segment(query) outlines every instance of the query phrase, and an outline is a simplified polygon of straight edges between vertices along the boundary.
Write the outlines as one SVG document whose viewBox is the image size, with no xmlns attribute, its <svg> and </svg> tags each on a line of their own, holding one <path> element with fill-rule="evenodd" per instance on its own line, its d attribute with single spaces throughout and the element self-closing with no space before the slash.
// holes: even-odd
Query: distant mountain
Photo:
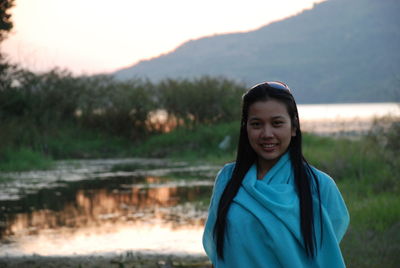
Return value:
<svg viewBox="0 0 400 268">
<path fill-rule="evenodd" d="M 154 81 L 166 78 L 191 78 L 205 75 L 229 77 L 249 85 L 267 80 L 284 80 L 292 89 L 299 103 L 359 102 L 400 101 L 400 0 L 329 0 L 290 18 L 272 23 L 250 32 L 218 35 L 188 41 L 172 52 L 150 60 L 142 61 L 128 68 L 115 72 L 116 78 L 125 79 L 136 77 L 146 77 Z"/>
</svg>

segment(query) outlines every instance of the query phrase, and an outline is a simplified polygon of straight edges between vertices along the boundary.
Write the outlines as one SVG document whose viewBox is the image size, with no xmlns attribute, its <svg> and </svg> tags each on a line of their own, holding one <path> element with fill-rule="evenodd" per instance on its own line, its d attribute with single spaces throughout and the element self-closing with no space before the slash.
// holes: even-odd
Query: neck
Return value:
<svg viewBox="0 0 400 268">
<path fill-rule="evenodd" d="M 270 169 L 271 169 L 272 165 L 267 165 L 267 163 L 262 163 L 262 161 L 257 161 L 257 179 L 261 180 L 261 179 L 265 178 L 264 177 Z"/>
<path fill-rule="evenodd" d="M 263 179 L 264 177 L 273 166 L 278 162 L 281 157 L 281 156 L 276 159 L 267 161 L 268 160 L 258 158 L 256 161 L 257 167 L 257 179 Z"/>
</svg>

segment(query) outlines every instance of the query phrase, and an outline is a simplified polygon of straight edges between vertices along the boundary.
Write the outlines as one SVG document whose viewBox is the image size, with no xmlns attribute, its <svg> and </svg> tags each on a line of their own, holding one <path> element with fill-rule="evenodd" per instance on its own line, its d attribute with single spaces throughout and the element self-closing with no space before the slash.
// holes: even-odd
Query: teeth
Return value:
<svg viewBox="0 0 400 268">
<path fill-rule="evenodd" d="M 263 144 L 262 147 L 265 148 L 271 148 L 275 146 L 275 144 Z"/>
</svg>

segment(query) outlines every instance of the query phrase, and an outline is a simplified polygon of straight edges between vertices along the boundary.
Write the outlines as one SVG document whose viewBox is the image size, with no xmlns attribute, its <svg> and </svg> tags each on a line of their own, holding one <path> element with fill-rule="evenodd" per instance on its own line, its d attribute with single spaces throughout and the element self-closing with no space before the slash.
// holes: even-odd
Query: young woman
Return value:
<svg viewBox="0 0 400 268">
<path fill-rule="evenodd" d="M 243 96 L 242 115 L 236 162 L 226 165 L 217 175 L 203 237 L 203 246 L 214 267 L 219 268 L 227 267 L 231 268 L 284 267 L 292 268 L 309 267 L 345 267 L 339 244 L 349 224 L 349 215 L 342 197 L 333 180 L 326 174 L 309 165 L 302 153 L 302 140 L 297 106 L 288 86 L 281 82 L 267 82 L 254 86 Z"/>
</svg>

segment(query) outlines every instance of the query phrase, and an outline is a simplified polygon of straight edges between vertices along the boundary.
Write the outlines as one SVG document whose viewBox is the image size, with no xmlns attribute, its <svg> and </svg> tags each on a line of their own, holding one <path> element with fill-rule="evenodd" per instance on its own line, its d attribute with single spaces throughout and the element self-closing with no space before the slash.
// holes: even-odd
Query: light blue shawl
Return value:
<svg viewBox="0 0 400 268">
<path fill-rule="evenodd" d="M 219 268 L 249 267 L 253 268 L 262 267 L 286 267 L 290 268 L 313 267 L 336 268 L 345 266 L 339 244 L 347 229 L 349 222 L 349 215 L 342 197 L 334 181 L 326 174 L 314 168 L 320 185 L 321 203 L 322 207 L 323 235 L 321 244 L 321 233 L 317 199 L 314 199 L 315 215 L 315 228 L 317 243 L 317 256 L 312 260 L 306 255 L 300 228 L 299 200 L 295 189 L 294 176 L 289 154 L 285 153 L 262 180 L 257 180 L 257 171 L 255 163 L 248 171 L 237 194 L 230 207 L 227 217 L 227 224 L 224 245 L 224 261 L 217 257 L 216 246 L 213 236 L 213 232 L 220 197 L 227 183 L 231 177 L 234 167 L 234 163 L 228 164 L 218 173 L 214 188 L 206 224 L 203 236 L 203 246 L 214 267 Z"/>
</svg>

